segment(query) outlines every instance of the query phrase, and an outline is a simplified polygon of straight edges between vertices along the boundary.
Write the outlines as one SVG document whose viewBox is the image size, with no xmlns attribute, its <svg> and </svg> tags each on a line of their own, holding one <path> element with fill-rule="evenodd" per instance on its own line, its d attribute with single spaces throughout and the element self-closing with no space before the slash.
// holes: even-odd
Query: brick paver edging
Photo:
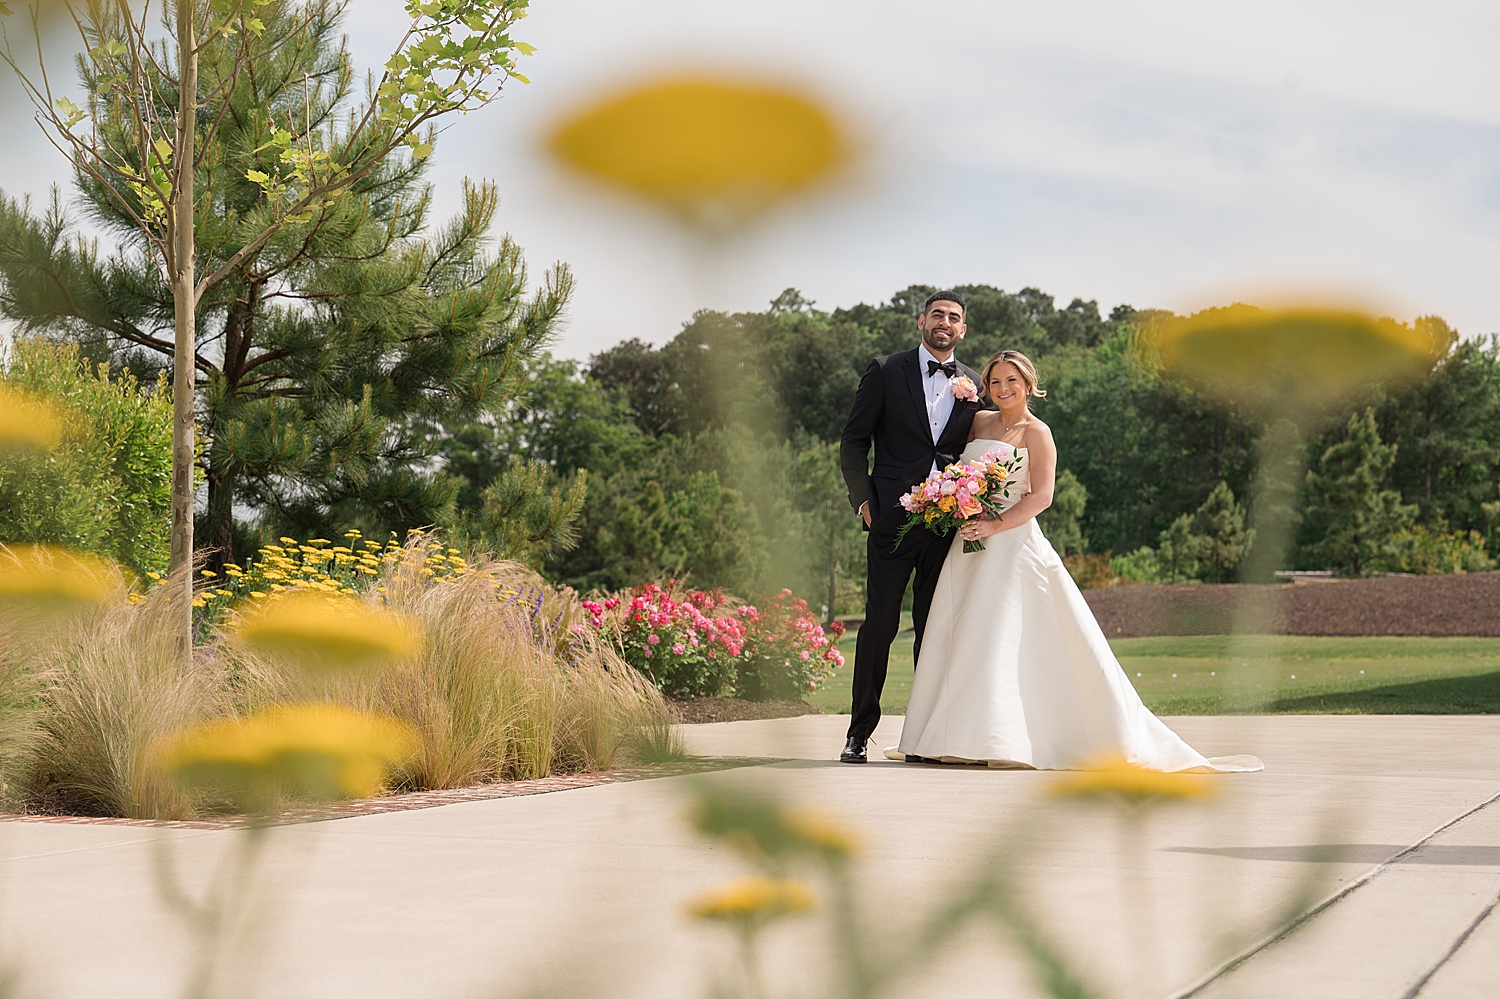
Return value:
<svg viewBox="0 0 1500 999">
<path fill-rule="evenodd" d="M 296 824 L 435 807 L 450 804 L 531 795 L 631 781 L 684 775 L 781 762 L 777 759 L 725 757 L 695 759 L 683 762 L 523 780 L 488 783 L 462 788 L 415 792 L 287 810 L 261 820 L 271 825 Z M 0 822 L 20 822 L 64 824 L 115 825 L 192 829 L 232 829 L 245 827 L 251 821 L 246 815 L 190 820 L 161 820 L 63 815 L 17 814 L 0 816 Z"/>
</svg>

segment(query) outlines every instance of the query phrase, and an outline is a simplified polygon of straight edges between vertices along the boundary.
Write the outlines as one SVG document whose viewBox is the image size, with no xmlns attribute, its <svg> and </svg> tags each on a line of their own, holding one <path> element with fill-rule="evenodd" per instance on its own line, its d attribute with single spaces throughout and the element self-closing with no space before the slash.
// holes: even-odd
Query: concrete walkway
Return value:
<svg viewBox="0 0 1500 999">
<path fill-rule="evenodd" d="M 833 763 L 846 720 L 834 715 L 690 727 L 685 733 L 698 754 L 783 757 L 789 762 L 720 773 L 715 779 L 762 784 L 858 827 L 866 841 L 859 910 L 869 940 L 899 942 L 951 885 L 965 883 L 977 855 L 998 845 L 1011 858 L 1037 919 L 1106 996 L 1301 997 L 1324 999 L 1448 999 L 1500 995 L 1500 914 L 1481 918 L 1500 894 L 1500 717 L 1169 718 L 1170 725 L 1207 755 L 1252 752 L 1267 761 L 1266 773 L 1206 778 L 1224 790 L 1217 802 L 1173 807 L 1150 816 L 1137 849 L 1121 848 L 1120 827 L 1110 813 L 1048 803 L 1048 774 L 876 763 L 860 768 Z M 695 838 L 682 819 L 690 778 L 670 778 L 279 828 L 269 838 L 242 947 L 218 963 L 225 994 L 295 997 L 702 996 L 733 955 L 722 929 L 693 925 L 682 914 L 680 901 L 746 870 L 733 852 Z M 153 857 L 163 854 L 195 894 L 226 884 L 243 834 L 231 831 L 0 822 L 0 958 L 20 975 L 21 995 L 157 997 L 181 994 L 193 936 L 161 898 Z M 1022 957 L 993 933 L 963 932 L 944 961 L 891 991 L 900 996 L 1042 996 Z M 820 995 L 830 947 L 815 916 L 774 931 L 768 957 L 777 994 Z M 1286 916 L 1336 899 L 1281 940 L 1255 950 Z M 876 743 L 893 744 L 900 719 L 887 719 Z M 1318 845 L 1339 847 L 1326 862 L 1312 862 Z"/>
</svg>

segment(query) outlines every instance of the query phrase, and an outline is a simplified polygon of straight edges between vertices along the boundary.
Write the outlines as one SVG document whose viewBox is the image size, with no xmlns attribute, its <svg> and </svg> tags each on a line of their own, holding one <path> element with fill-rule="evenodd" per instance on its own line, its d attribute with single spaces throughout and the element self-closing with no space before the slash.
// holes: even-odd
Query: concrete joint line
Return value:
<svg viewBox="0 0 1500 999">
<path fill-rule="evenodd" d="M 1285 939 L 1360 888 L 1365 886 L 1443 833 L 1500 800 L 1500 791 L 1433 830 L 1412 844 L 1380 863 L 1286 925 L 1229 959 L 1182 990 L 1171 994 L 1167 999 L 1189 999 L 1273 945 Z M 1497 905 L 1493 901 L 1455 943 L 1451 949 L 1403 999 L 1412 999 L 1440 967 L 1452 956 Z"/>
<path fill-rule="evenodd" d="M 1403 995 L 1401 999 L 1415 999 L 1433 977 L 1463 946 L 1469 938 L 1500 904 L 1500 892 L 1496 897 L 1481 911 L 1438 961 Z"/>
</svg>

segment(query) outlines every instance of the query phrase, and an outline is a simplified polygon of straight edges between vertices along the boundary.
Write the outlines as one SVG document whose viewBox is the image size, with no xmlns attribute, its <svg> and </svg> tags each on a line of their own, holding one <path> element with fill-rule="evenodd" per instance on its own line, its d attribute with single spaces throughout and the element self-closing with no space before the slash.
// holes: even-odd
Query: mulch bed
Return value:
<svg viewBox="0 0 1500 999">
<path fill-rule="evenodd" d="M 727 697 L 702 697 L 670 701 L 669 705 L 677 721 L 686 724 L 771 719 L 822 713 L 820 709 L 801 701 L 779 701 L 759 702 Z"/>
<path fill-rule="evenodd" d="M 1248 605 L 1256 616 L 1254 631 L 1273 634 L 1339 636 L 1500 637 L 1500 572 L 1381 578 L 1278 585 L 1126 585 L 1087 590 L 1084 596 L 1108 638 L 1231 633 L 1237 607 Z"/>
<path fill-rule="evenodd" d="M 555 776 L 525 780 L 486 783 L 465 788 L 412 792 L 283 811 L 259 821 L 272 825 L 287 825 L 428 808 L 451 804 L 531 795 L 638 780 L 701 773 L 778 762 L 772 759 L 724 757 L 720 758 L 696 758 L 673 763 L 623 768 L 609 771 Z M 250 824 L 250 818 L 242 815 L 176 821 L 53 814 L 0 815 L 0 822 L 142 826 L 191 829 L 227 829 L 242 828 Z"/>
</svg>

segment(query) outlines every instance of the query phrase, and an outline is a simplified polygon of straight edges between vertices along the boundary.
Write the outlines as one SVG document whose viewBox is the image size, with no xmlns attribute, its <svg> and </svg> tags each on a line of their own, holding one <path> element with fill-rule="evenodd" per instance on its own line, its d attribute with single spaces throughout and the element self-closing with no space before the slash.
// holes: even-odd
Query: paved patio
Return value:
<svg viewBox="0 0 1500 999">
<path fill-rule="evenodd" d="M 698 754 L 780 757 L 788 762 L 723 772 L 713 779 L 764 783 L 859 827 L 868 845 L 859 881 L 869 938 L 899 940 L 944 891 L 973 873 L 975 856 L 1023 825 L 1040 832 L 1005 842 L 1037 916 L 1106 996 L 1446 998 L 1500 995 L 1500 915 L 1482 918 L 1500 895 L 1500 717 L 1305 717 L 1168 719 L 1184 737 L 1209 755 L 1252 752 L 1266 760 L 1266 773 L 1212 778 L 1224 791 L 1217 802 L 1162 810 L 1149 821 L 1139 851 L 1121 851 L 1112 815 L 1045 804 L 1046 774 L 874 763 L 860 769 L 834 763 L 845 720 L 833 715 L 691 727 L 685 734 Z M 680 901 L 745 870 L 732 852 L 696 838 L 682 821 L 688 778 L 665 778 L 282 827 L 270 835 L 254 909 L 242 918 L 250 944 L 219 962 L 225 994 L 295 997 L 703 996 L 732 954 L 721 931 L 685 920 Z M 21 995 L 155 997 L 182 993 L 192 940 L 183 920 L 162 901 L 153 858 L 162 852 L 194 893 L 225 883 L 242 832 L 228 830 L 0 822 L 0 959 L 20 975 Z M 997 936 L 964 931 L 944 963 L 895 989 L 902 996 L 1040 996 L 1024 961 Z M 817 995 L 829 948 L 814 918 L 776 930 L 769 953 L 774 982 L 804 996 Z M 1302 912 L 1333 900 L 1283 939 L 1256 949 L 1297 899 Z M 887 719 L 876 742 L 893 744 L 900 719 Z M 1312 863 L 1319 844 L 1341 847 L 1327 863 Z"/>
</svg>

